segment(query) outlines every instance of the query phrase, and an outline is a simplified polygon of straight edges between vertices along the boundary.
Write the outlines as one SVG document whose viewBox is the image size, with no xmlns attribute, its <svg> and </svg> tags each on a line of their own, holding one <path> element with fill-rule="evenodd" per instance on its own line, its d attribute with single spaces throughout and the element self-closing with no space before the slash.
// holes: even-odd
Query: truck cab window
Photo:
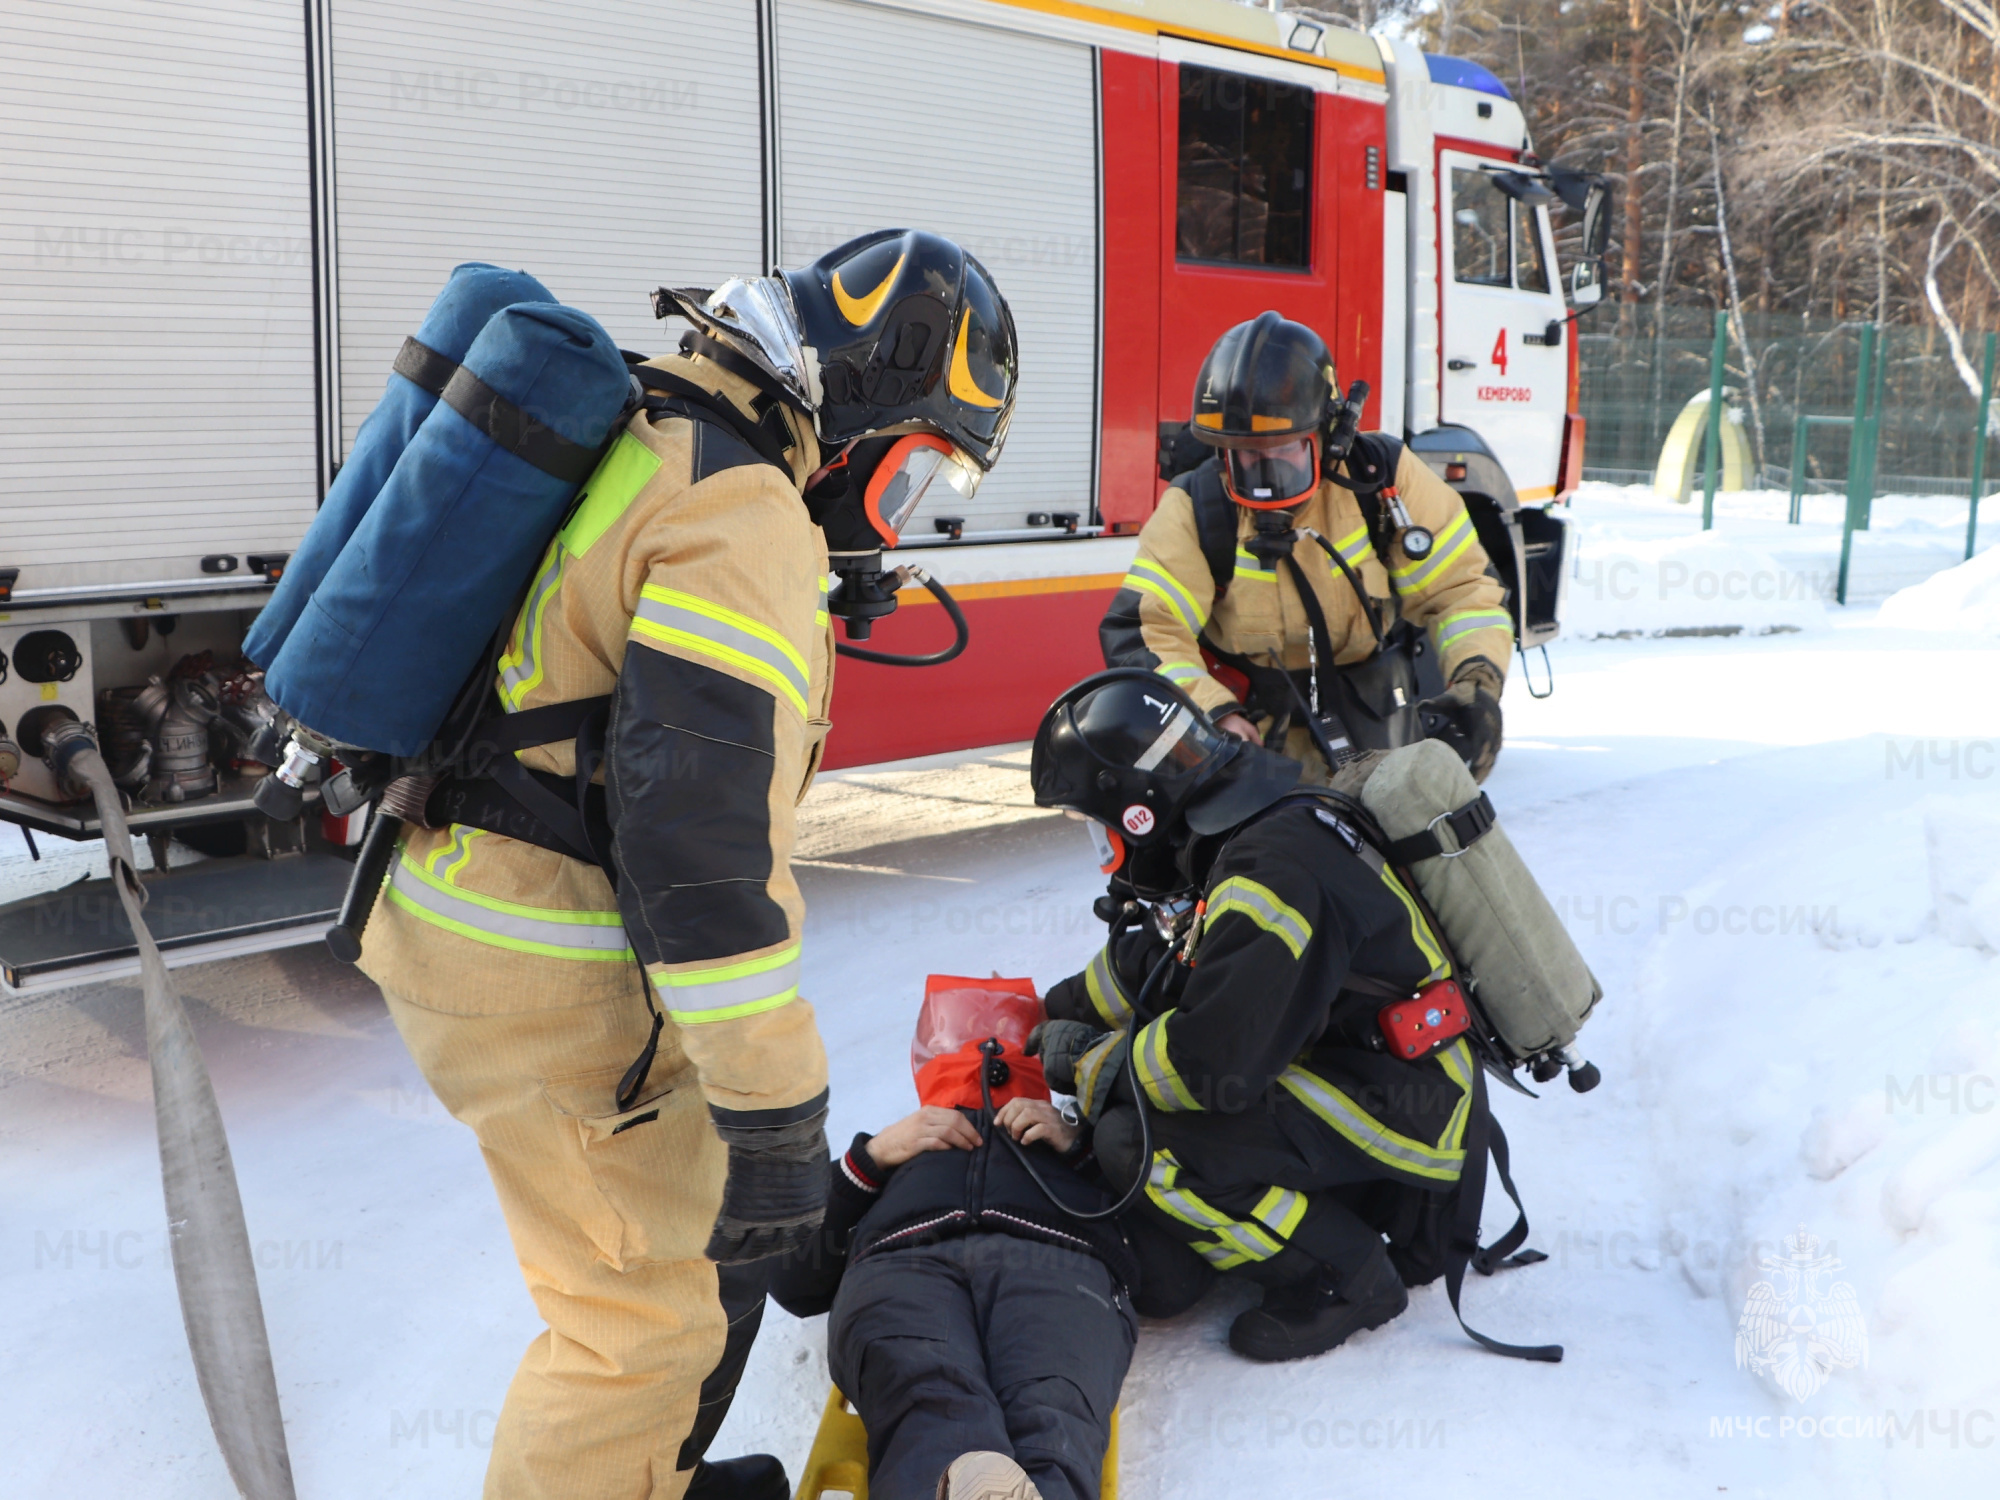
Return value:
<svg viewBox="0 0 2000 1500">
<path fill-rule="evenodd" d="M 1454 279 L 1462 283 L 1501 287 L 1510 287 L 1509 210 L 1512 201 L 1503 195 L 1485 171 L 1458 168 L 1452 171 L 1452 226 Z"/>
<path fill-rule="evenodd" d="M 1232 262 L 1288 269 L 1308 269 L 1314 96 L 1310 89 L 1183 64 L 1180 71 L 1176 256 L 1184 260 Z"/>
<path fill-rule="evenodd" d="M 1516 286 L 1521 290 L 1545 293 L 1550 290 L 1550 279 L 1544 252 L 1541 221 L 1542 210 L 1514 200 L 1511 204 L 1514 229 Z"/>
</svg>

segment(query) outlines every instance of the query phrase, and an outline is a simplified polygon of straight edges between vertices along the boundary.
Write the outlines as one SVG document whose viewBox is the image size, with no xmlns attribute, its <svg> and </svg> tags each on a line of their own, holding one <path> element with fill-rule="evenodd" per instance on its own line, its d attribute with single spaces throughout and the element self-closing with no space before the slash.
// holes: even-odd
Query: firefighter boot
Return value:
<svg viewBox="0 0 2000 1500">
<path fill-rule="evenodd" d="M 754 1454 L 714 1463 L 705 1459 L 698 1461 L 683 1500 L 790 1500 L 790 1485 L 781 1461 L 769 1454 Z"/>
<path fill-rule="evenodd" d="M 951 1464 L 939 1481 L 937 1500 L 1042 1500 L 1040 1490 L 1012 1457 L 989 1451 L 964 1453 Z"/>
<path fill-rule="evenodd" d="M 1241 1313 L 1230 1328 L 1229 1343 L 1234 1351 L 1251 1360 L 1274 1362 L 1314 1356 L 1337 1347 L 1356 1332 L 1379 1327 L 1406 1310 L 1409 1295 L 1384 1249 L 1378 1246 L 1360 1268 L 1344 1275 L 1324 1266 L 1302 1281 L 1269 1290 L 1261 1307 Z"/>
</svg>

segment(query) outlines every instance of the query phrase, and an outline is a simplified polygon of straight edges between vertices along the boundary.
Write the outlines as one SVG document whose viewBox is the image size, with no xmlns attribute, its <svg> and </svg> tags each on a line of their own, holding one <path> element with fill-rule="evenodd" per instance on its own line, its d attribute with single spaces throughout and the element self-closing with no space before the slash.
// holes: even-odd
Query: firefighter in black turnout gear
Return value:
<svg viewBox="0 0 2000 1500">
<path fill-rule="evenodd" d="M 1095 1130 L 1096 1157 L 1117 1191 L 1145 1178 L 1135 1210 L 1206 1264 L 1166 1277 L 1141 1264 L 1145 1285 L 1181 1284 L 1189 1306 L 1215 1271 L 1239 1273 L 1265 1286 L 1263 1304 L 1235 1319 L 1230 1346 L 1248 1359 L 1283 1360 L 1321 1353 L 1405 1310 L 1407 1290 L 1447 1270 L 1451 1210 L 1468 1155 L 1468 1124 L 1485 1118 L 1474 1056 L 1463 1035 L 1412 1061 L 1388 1053 L 1376 1024 L 1384 992 L 1409 995 L 1449 974 L 1448 957 L 1410 893 L 1357 831 L 1351 803 L 1301 782 L 1299 764 L 1219 731 L 1193 699 L 1153 672 L 1121 668 L 1088 679 L 1064 693 L 1040 724 L 1030 771 L 1037 804 L 1075 811 L 1101 826 L 1118 914 L 1108 944 L 1087 970 L 1051 990 L 1048 1020 L 1031 1039 L 1054 1089 L 1072 1091 Z"/>
</svg>

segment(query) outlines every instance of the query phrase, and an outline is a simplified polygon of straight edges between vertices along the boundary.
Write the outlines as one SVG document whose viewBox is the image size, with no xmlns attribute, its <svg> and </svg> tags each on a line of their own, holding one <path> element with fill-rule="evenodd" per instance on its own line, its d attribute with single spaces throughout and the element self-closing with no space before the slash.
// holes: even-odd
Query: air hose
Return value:
<svg viewBox="0 0 2000 1500">
<path fill-rule="evenodd" d="M 219 1107 L 192 1026 L 141 911 L 149 893 L 138 878 L 121 798 L 88 727 L 72 719 L 46 732 L 44 750 L 61 786 L 95 798 L 113 882 L 138 946 L 170 1248 L 189 1346 L 211 1425 L 234 1485 L 245 1500 L 292 1500 L 295 1494 L 273 1364 L 237 1179 Z"/>
<path fill-rule="evenodd" d="M 1025 1150 L 1006 1129 L 998 1126 L 991 1091 L 1001 1044 L 993 1037 L 980 1045 L 988 1060 L 980 1075 L 983 1102 L 988 1118 L 1031 1179 L 1054 1207 L 1074 1221 L 1091 1222 L 1111 1218 L 1127 1210 L 1146 1183 L 1152 1155 L 1152 1141 L 1148 1108 L 1136 1072 L 1136 1049 L 1128 1044 L 1125 1061 L 1127 1081 L 1131 1088 L 1141 1130 L 1141 1149 L 1136 1177 L 1113 1206 L 1099 1211 L 1082 1211 L 1065 1204 L 1032 1164 Z M 1149 972 L 1134 1007 L 1135 1015 L 1150 1014 L 1150 1001 L 1174 957 L 1171 945 Z"/>
<path fill-rule="evenodd" d="M 910 567 L 905 570 L 911 578 L 921 583 L 944 608 L 954 627 L 955 639 L 952 644 L 937 652 L 919 655 L 904 655 L 877 651 L 837 641 L 835 650 L 842 656 L 889 666 L 922 667 L 938 665 L 951 661 L 961 654 L 969 643 L 969 626 L 961 608 L 941 584 L 920 568 Z"/>
</svg>

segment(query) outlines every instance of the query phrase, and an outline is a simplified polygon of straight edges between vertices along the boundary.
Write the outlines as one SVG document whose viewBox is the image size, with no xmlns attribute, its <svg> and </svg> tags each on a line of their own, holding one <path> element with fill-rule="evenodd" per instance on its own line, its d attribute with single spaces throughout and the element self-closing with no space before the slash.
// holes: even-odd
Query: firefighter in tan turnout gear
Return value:
<svg viewBox="0 0 2000 1500">
<path fill-rule="evenodd" d="M 1011 315 L 986 271 L 947 239 L 887 230 L 841 247 L 805 270 L 660 297 L 661 310 L 694 323 L 677 354 L 636 369 L 649 397 L 590 480 L 530 586 L 498 670 L 498 700 L 538 746 L 431 793 L 425 822 L 409 834 L 367 937 L 365 961 L 413 1055 L 445 1106 L 476 1131 L 544 1330 L 519 1364 L 495 1430 L 485 1495 L 599 1500 L 785 1494 L 783 1470 L 768 1457 L 695 1467 L 726 1409 L 761 1314 L 770 1260 L 813 1234 L 825 1206 L 827 1067 L 811 1007 L 799 990 L 803 904 L 790 868 L 796 810 L 822 753 L 832 672 L 828 552 L 844 584 L 881 579 L 879 553 L 931 485 L 970 492 L 1001 451 L 1017 377 Z"/>
<path fill-rule="evenodd" d="M 1501 747 L 1500 699 L 1512 650 L 1513 622 L 1460 496 L 1392 438 L 1345 429 L 1331 355 L 1312 329 L 1267 312 L 1222 334 L 1198 374 L 1190 434 L 1218 452 L 1175 480 L 1140 534 L 1138 553 L 1099 629 L 1106 666 L 1150 668 L 1178 684 L 1228 732 L 1286 753 L 1324 781 L 1321 737 L 1336 754 L 1394 747 L 1426 736 L 1446 738 L 1483 780 Z M 1420 704 L 1412 656 L 1433 651 L 1446 691 Z M 1344 462 L 1326 462 L 1352 441 Z"/>
</svg>

